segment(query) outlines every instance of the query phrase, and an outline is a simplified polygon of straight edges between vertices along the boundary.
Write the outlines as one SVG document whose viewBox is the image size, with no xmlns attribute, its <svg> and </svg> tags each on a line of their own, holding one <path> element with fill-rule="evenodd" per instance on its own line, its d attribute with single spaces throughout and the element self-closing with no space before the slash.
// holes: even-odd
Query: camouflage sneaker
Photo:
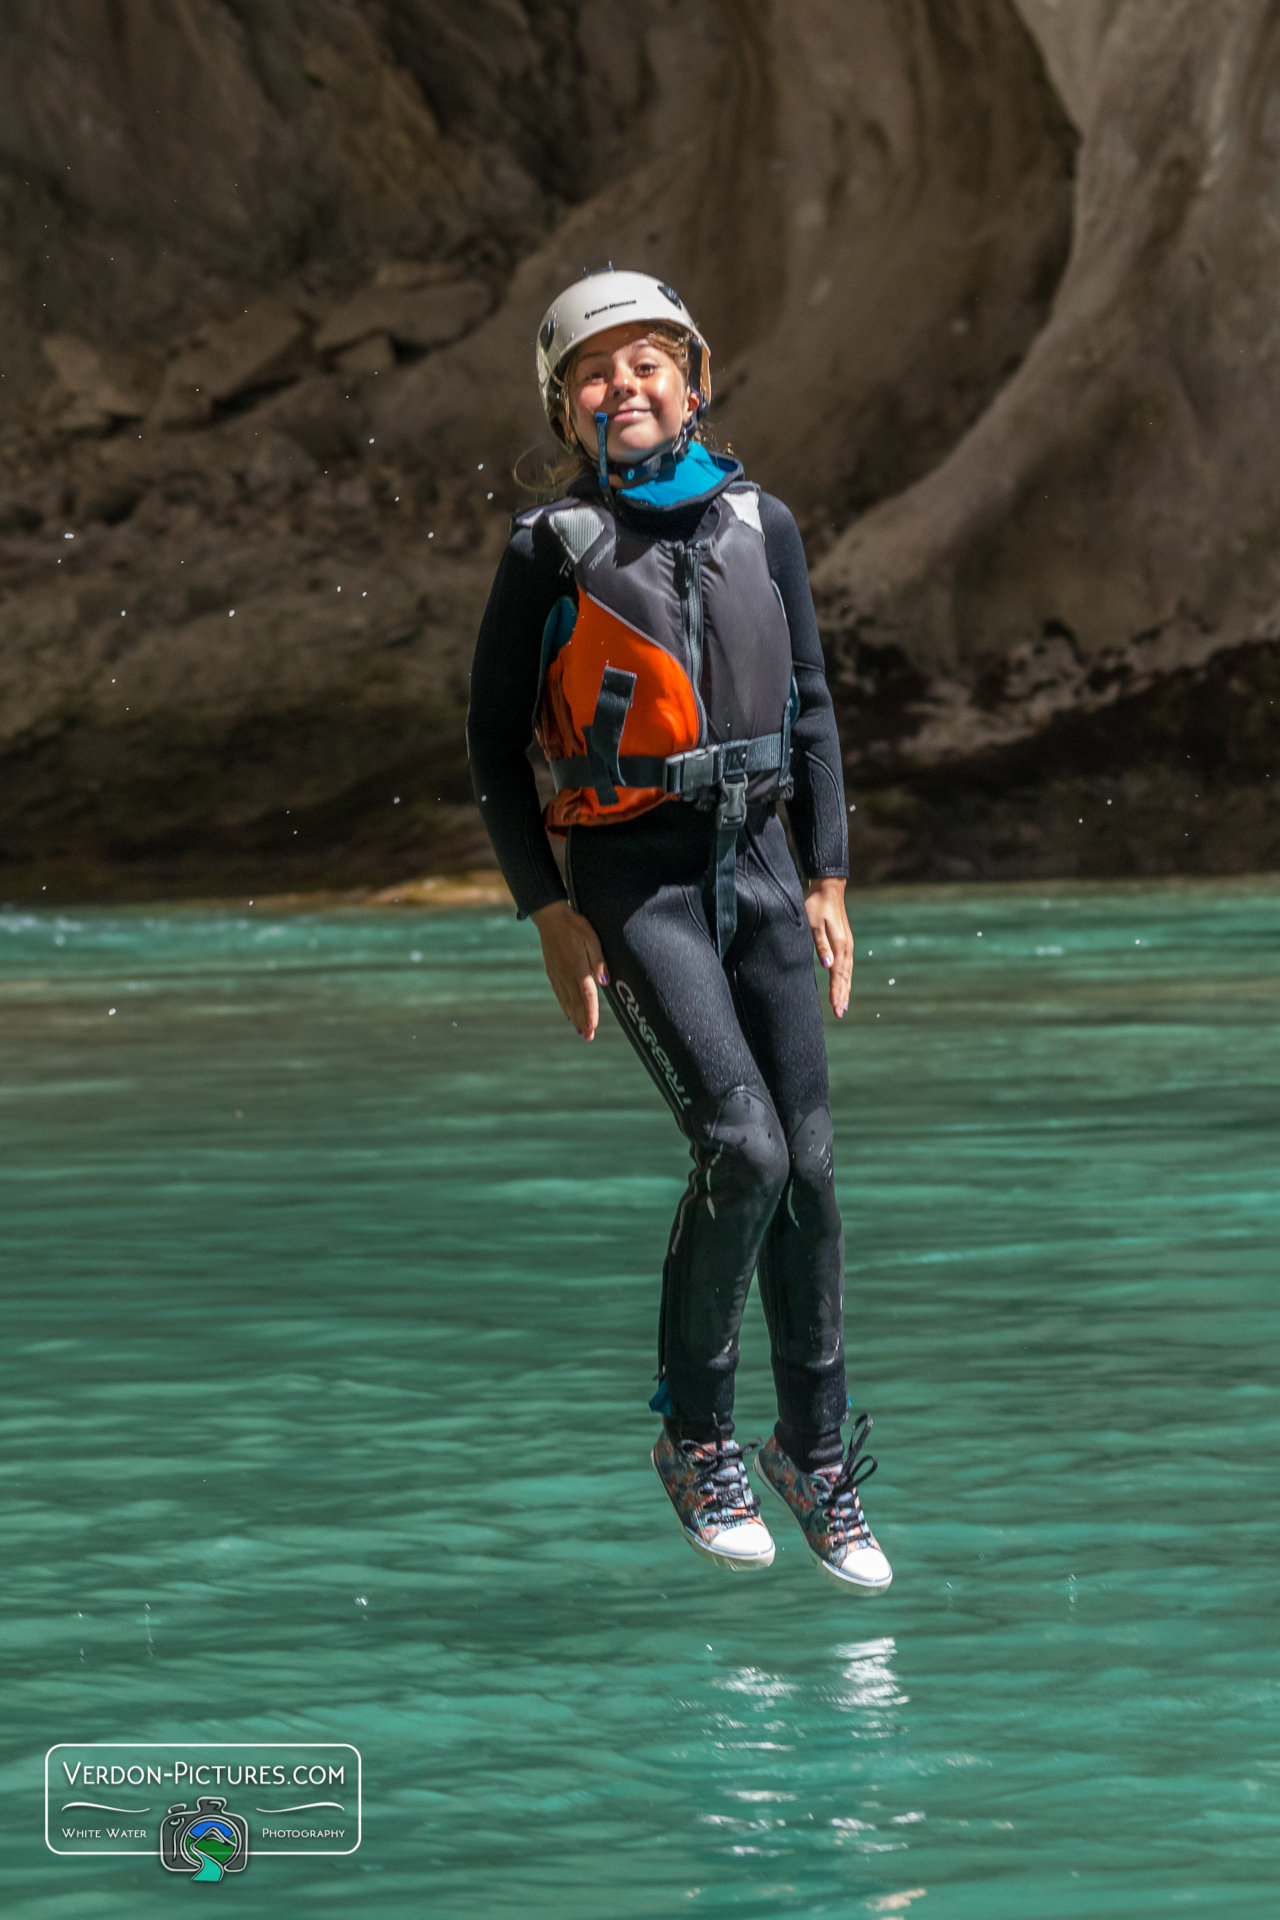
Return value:
<svg viewBox="0 0 1280 1920">
<path fill-rule="evenodd" d="M 860 1448 L 873 1423 L 869 1415 L 859 1415 L 841 1467 L 804 1473 L 771 1435 L 757 1455 L 758 1470 L 773 1492 L 785 1502 L 797 1520 L 820 1569 L 843 1583 L 868 1592 L 884 1591 L 891 1583 L 892 1571 L 863 1514 L 856 1485 L 876 1470 L 875 1457 L 860 1454 Z"/>
<path fill-rule="evenodd" d="M 747 1475 L 743 1449 L 733 1440 L 700 1444 L 691 1440 L 673 1441 L 664 1429 L 652 1451 L 651 1459 L 681 1523 L 686 1539 L 697 1552 L 732 1570 L 768 1566 L 774 1559 L 775 1543 L 760 1516 L 759 1502 Z"/>
</svg>

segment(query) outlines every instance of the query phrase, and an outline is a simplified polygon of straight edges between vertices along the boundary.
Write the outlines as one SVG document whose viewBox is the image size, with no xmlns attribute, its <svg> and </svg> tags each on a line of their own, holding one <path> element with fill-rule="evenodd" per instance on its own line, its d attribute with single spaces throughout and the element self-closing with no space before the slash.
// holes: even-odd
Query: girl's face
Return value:
<svg viewBox="0 0 1280 1920">
<path fill-rule="evenodd" d="M 579 354 L 570 371 L 566 390 L 571 423 L 581 445 L 594 456 L 597 443 L 595 413 L 608 414 L 607 447 L 610 458 L 624 461 L 629 455 L 643 457 L 664 444 L 674 441 L 696 403 L 679 366 L 665 350 L 650 341 L 643 327 L 634 323 L 613 328 L 595 337 Z"/>
</svg>

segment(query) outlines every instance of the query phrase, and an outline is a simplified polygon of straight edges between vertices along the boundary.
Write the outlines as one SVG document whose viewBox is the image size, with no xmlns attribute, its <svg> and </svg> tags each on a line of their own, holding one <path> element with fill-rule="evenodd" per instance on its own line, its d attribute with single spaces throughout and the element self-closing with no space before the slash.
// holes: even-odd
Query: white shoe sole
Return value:
<svg viewBox="0 0 1280 1920">
<path fill-rule="evenodd" d="M 768 1567 L 772 1564 L 776 1553 L 776 1544 L 770 1537 L 767 1551 L 754 1555 L 736 1555 L 718 1551 L 696 1535 L 680 1521 L 683 1536 L 696 1553 L 730 1572 L 745 1571 Z M 651 1451 L 651 1462 L 672 1508 L 676 1510 L 656 1460 L 655 1453 Z"/>
<path fill-rule="evenodd" d="M 810 1559 L 819 1571 L 843 1586 L 865 1594 L 883 1593 L 892 1583 L 893 1575 L 891 1569 L 887 1578 L 875 1581 L 859 1580 L 840 1568 L 833 1567 L 815 1551 L 786 1498 L 761 1470 L 757 1478 L 781 1504 L 798 1527 Z"/>
</svg>

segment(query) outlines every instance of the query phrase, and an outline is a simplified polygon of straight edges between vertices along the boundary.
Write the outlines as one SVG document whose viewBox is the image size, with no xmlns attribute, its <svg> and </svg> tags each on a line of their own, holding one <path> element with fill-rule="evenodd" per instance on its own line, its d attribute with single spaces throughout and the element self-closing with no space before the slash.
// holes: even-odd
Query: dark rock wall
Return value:
<svg viewBox="0 0 1280 1920">
<path fill-rule="evenodd" d="M 1280 205 L 1274 161 L 1280 10 L 1266 0 L 1208 9 L 1187 0 L 1115 0 L 1083 10 L 1080 38 L 1045 42 L 1050 64 L 1071 73 L 1073 107 L 1082 131 L 1072 252 L 1045 327 L 992 404 L 928 476 L 847 528 L 815 573 L 844 708 L 868 693 L 879 715 L 874 739 L 864 726 L 857 765 L 862 796 L 864 872 L 899 875 L 1239 871 L 1280 865 L 1275 683 L 1280 666 L 1280 462 L 1276 450 L 1274 281 L 1280 264 Z M 1044 0 L 1025 8 L 1037 30 L 1061 28 Z"/>
<path fill-rule="evenodd" d="M 479 0 L 465 11 L 436 0 L 122 0 L 97 8 L 14 0 L 0 34 L 0 895 L 97 895 L 381 881 L 485 852 L 469 801 L 461 724 L 472 635 L 519 491 L 512 464 L 550 450 L 532 384 L 532 331 L 557 287 L 608 256 L 679 283 L 713 342 L 717 433 L 797 509 L 814 561 L 858 811 L 854 858 L 865 875 L 1185 869 L 1269 861 L 1268 733 L 1255 723 L 1267 676 L 1269 415 L 1249 396 L 1248 355 L 1267 351 L 1261 274 L 1269 273 L 1268 7 L 1197 11 L 1179 0 L 1081 0 L 1066 21 L 1050 0 L 658 0 L 643 12 L 605 0 Z M 1185 769 L 1236 796 L 1216 827 L 1171 829 L 1166 799 Z M 1126 822 L 1082 832 L 1084 782 Z M 1226 485 L 1232 525 L 1211 510 Z"/>
</svg>

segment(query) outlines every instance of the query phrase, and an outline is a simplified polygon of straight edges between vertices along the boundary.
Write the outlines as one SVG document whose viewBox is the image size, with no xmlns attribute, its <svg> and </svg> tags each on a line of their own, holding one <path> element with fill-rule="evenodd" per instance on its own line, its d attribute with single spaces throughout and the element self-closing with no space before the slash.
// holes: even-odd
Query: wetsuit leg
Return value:
<svg viewBox="0 0 1280 1920">
<path fill-rule="evenodd" d="M 791 888 L 758 865 L 750 826 L 740 837 L 739 933 L 722 965 L 702 902 L 712 823 L 687 807 L 667 806 L 632 822 L 570 830 L 567 864 L 571 898 L 596 929 L 612 979 L 606 998 L 689 1141 L 694 1166 L 674 1223 L 664 1269 L 658 1357 L 681 1429 L 698 1437 L 732 1431 L 733 1381 L 741 1319 L 753 1270 L 763 1254 L 762 1282 L 783 1419 L 806 1432 L 843 1416 L 843 1357 L 839 1339 L 841 1248 L 831 1184 L 824 1045 L 807 923 L 782 829 L 774 819 L 777 847 L 765 834 L 770 863 L 791 876 Z"/>
<path fill-rule="evenodd" d="M 739 1020 L 785 1131 L 788 1150 L 787 1181 L 759 1251 L 759 1273 L 779 1409 L 779 1440 L 806 1469 L 840 1458 L 839 1427 L 848 1409 L 843 1340 L 844 1239 L 834 1188 L 833 1138 L 821 1001 L 803 895 L 780 820 L 773 814 L 762 825 L 745 828 L 738 849 L 738 934 L 724 959 Z"/>
</svg>

